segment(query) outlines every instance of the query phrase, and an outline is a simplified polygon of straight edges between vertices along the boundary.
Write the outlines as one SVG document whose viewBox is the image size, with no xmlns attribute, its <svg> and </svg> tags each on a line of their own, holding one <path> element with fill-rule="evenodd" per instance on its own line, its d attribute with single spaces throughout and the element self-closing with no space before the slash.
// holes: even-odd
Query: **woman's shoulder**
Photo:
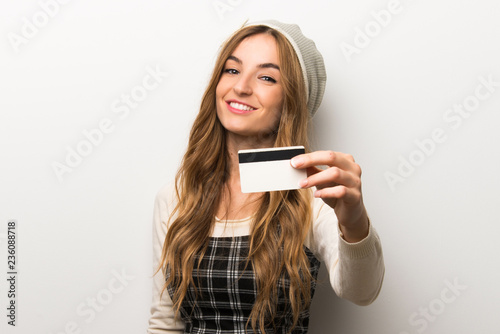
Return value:
<svg viewBox="0 0 500 334">
<path fill-rule="evenodd" d="M 167 204 L 171 204 L 174 200 L 176 196 L 175 195 L 175 183 L 173 182 L 168 182 L 160 187 L 155 196 L 156 202 Z"/>
<path fill-rule="evenodd" d="M 169 219 L 171 214 L 176 206 L 176 200 L 175 183 L 171 182 L 163 185 L 156 193 L 154 207 L 155 205 L 155 219 L 164 223 L 166 223 Z"/>
</svg>

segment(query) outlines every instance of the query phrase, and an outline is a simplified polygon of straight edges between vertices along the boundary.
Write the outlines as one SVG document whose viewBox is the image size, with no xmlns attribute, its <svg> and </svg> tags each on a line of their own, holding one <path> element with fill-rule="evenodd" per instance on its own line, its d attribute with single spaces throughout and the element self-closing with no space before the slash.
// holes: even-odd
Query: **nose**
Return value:
<svg viewBox="0 0 500 334">
<path fill-rule="evenodd" d="M 238 95 L 250 95 L 254 92 L 253 91 L 251 83 L 251 78 L 249 75 L 245 75 L 241 74 L 238 79 L 236 83 L 234 84 L 233 89 Z"/>
</svg>

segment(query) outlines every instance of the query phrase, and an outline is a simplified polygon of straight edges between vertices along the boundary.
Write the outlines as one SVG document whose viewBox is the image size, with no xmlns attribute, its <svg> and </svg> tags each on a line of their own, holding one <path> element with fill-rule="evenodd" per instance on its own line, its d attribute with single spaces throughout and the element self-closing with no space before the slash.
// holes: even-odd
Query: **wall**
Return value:
<svg viewBox="0 0 500 334">
<path fill-rule="evenodd" d="M 382 238 L 386 264 L 385 283 L 377 302 L 361 308 L 334 296 L 324 274 L 312 307 L 311 333 L 375 334 L 454 333 L 499 333 L 498 307 L 500 274 L 498 237 L 499 171 L 500 51 L 500 3 L 491 0 L 437 1 L 386 0 L 368 1 L 248 1 L 244 0 L 176 1 L 83 1 L 53 0 L 25 1 L 3 0 L 0 5 L 0 155 L 0 246 L 2 277 L 0 281 L 1 333 L 145 333 L 151 296 L 151 220 L 155 191 L 172 179 L 186 145 L 186 139 L 220 43 L 246 20 L 271 18 L 298 23 L 306 35 L 314 39 L 325 58 L 328 76 L 325 98 L 315 118 L 315 147 L 352 153 L 363 169 L 364 199 L 374 225 Z M 8 269 L 9 220 L 16 220 L 16 265 Z M 7 324 L 11 300 L 15 301 L 15 327 Z M 9 297 L 10 277 L 14 276 L 16 297 Z"/>
</svg>

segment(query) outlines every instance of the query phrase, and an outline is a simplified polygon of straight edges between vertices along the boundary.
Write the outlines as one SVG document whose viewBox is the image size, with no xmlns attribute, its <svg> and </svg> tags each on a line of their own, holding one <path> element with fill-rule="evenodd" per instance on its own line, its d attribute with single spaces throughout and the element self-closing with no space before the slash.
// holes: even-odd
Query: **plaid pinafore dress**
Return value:
<svg viewBox="0 0 500 334">
<path fill-rule="evenodd" d="M 198 297 L 196 294 L 194 288 L 190 288 L 181 306 L 181 316 L 186 325 L 184 333 L 199 334 L 247 334 L 254 333 L 250 325 L 245 329 L 249 317 L 257 294 L 255 278 L 250 262 L 245 269 L 247 255 L 249 251 L 249 236 L 237 236 L 235 237 L 211 237 L 205 255 L 201 261 L 199 270 L 193 269 L 193 279 L 198 285 Z M 289 281 L 285 277 L 284 284 L 280 282 L 278 286 L 279 299 L 278 304 L 278 316 L 274 321 L 275 326 L 265 330 L 267 334 L 284 334 L 288 333 L 292 323 L 292 315 L 284 297 L 288 293 Z M 311 298 L 314 293 L 320 263 L 309 249 L 304 246 L 310 265 L 310 271 L 313 278 L 311 285 Z M 307 309 L 300 314 L 299 321 L 292 334 L 307 333 L 309 318 L 309 310 Z M 167 289 L 171 299 L 173 296 L 173 288 L 169 285 Z M 198 263 L 198 257 L 194 263 Z M 256 333 L 262 333 L 258 329 Z M 283 284 L 285 289 L 283 293 Z"/>
</svg>

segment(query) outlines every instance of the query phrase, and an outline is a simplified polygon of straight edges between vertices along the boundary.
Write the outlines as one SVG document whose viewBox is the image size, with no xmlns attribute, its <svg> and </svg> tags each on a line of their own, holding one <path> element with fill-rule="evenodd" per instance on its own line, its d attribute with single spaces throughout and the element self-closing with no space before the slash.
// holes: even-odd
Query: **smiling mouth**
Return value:
<svg viewBox="0 0 500 334">
<path fill-rule="evenodd" d="M 249 112 L 257 109 L 258 108 L 254 108 L 248 105 L 243 104 L 232 101 L 231 102 L 227 102 L 227 103 L 231 108 L 241 112 Z"/>
</svg>

